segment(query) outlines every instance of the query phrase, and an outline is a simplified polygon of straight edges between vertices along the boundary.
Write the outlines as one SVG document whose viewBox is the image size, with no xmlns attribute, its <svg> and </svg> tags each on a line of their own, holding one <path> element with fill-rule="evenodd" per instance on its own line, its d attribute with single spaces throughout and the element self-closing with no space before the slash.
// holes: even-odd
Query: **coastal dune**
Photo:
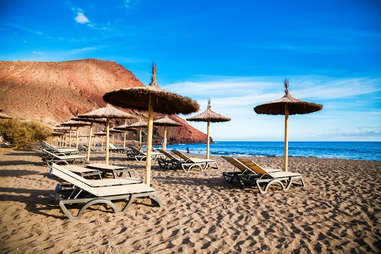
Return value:
<svg viewBox="0 0 381 254">
<path fill-rule="evenodd" d="M 23 151 L 1 150 L 0 159 L 0 240 L 1 253 L 69 253 L 73 252 L 136 253 L 237 253 L 244 252 L 269 253 L 379 253 L 381 249 L 380 221 L 381 217 L 381 162 L 332 159 L 302 158 L 289 158 L 289 171 L 302 173 L 306 183 L 306 187 L 292 186 L 289 191 L 283 191 L 276 185 L 269 189 L 268 194 L 261 195 L 255 187 L 243 187 L 226 184 L 222 176 L 222 171 L 232 171 L 231 165 L 216 156 L 221 169 L 209 169 L 204 173 L 196 171 L 187 174 L 182 171 L 172 171 L 160 170 L 155 164 L 152 173 L 152 183 L 162 202 L 162 207 L 151 207 L 149 200 L 140 199 L 129 208 L 125 214 L 114 214 L 109 208 L 98 205 L 86 210 L 80 220 L 72 221 L 63 216 L 55 199 L 54 190 L 58 180 L 48 174 L 48 166 L 41 166 L 37 151 Z M 113 155 L 112 164 L 129 164 L 135 176 L 143 179 L 145 162 L 124 161 L 121 155 Z M 275 157 L 253 157 L 260 165 L 281 168 L 283 158 Z M 100 155 L 95 159 L 102 160 Z"/>
</svg>

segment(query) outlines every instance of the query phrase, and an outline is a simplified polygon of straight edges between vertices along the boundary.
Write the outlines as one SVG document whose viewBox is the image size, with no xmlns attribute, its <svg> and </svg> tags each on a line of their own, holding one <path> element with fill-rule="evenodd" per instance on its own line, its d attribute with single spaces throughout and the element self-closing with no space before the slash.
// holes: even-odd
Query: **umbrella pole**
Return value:
<svg viewBox="0 0 381 254">
<path fill-rule="evenodd" d="M 123 147 L 125 150 L 126 146 L 126 139 L 127 131 L 124 132 L 124 138 Z"/>
<path fill-rule="evenodd" d="M 147 145 L 146 164 L 145 180 L 145 184 L 148 186 L 152 185 L 151 184 L 151 155 L 152 143 L 153 123 L 153 115 L 152 98 L 153 97 L 149 96 L 148 101 L 148 111 L 149 115 L 148 122 L 148 128 Z"/>
<path fill-rule="evenodd" d="M 207 125 L 207 150 L 206 159 L 209 159 L 209 155 L 210 139 L 210 123 L 208 120 Z"/>
<path fill-rule="evenodd" d="M 164 151 L 166 151 L 167 141 L 167 130 L 165 125 L 164 127 L 163 142 L 163 143 L 162 147 Z"/>
<path fill-rule="evenodd" d="M 289 114 L 288 110 L 288 106 L 286 103 L 285 108 L 285 132 L 284 149 L 284 171 L 287 172 L 288 164 L 288 114 Z"/>
<path fill-rule="evenodd" d="M 90 127 L 89 137 L 88 144 L 88 148 L 86 161 L 89 162 L 90 160 L 90 155 L 92 138 L 92 134 L 93 122 L 91 122 Z"/>
<path fill-rule="evenodd" d="M 106 160 L 105 162 L 107 166 L 109 163 L 109 119 L 107 119 L 106 122 Z"/>
<path fill-rule="evenodd" d="M 78 149 L 79 145 L 79 127 L 76 127 L 76 149 Z"/>
<path fill-rule="evenodd" d="M 139 147 L 141 150 L 142 146 L 142 128 L 139 128 Z"/>
<path fill-rule="evenodd" d="M 71 143 L 72 145 L 71 140 L 72 142 L 71 137 L 71 128 L 70 126 L 69 133 L 69 146 L 71 149 Z"/>
</svg>

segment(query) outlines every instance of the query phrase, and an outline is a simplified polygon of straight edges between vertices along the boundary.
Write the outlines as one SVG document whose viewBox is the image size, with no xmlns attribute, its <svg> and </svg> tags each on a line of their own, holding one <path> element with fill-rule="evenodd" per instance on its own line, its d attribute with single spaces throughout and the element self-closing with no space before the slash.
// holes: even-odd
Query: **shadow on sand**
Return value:
<svg viewBox="0 0 381 254">
<path fill-rule="evenodd" d="M 59 216 L 47 213 L 44 211 L 50 211 L 56 209 L 60 209 L 56 200 L 54 190 L 39 190 L 16 188 L 0 188 L 0 201 L 7 201 L 20 202 L 25 204 L 25 209 L 33 213 L 43 215 L 48 217 L 61 218 L 67 218 L 64 216 Z M 14 194 L 2 194 L 4 193 L 16 193 Z"/>
</svg>

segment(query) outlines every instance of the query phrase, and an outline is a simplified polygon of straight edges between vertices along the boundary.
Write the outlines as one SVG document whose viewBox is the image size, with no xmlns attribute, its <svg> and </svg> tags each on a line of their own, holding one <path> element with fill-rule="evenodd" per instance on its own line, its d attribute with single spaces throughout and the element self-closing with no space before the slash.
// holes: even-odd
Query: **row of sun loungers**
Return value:
<svg viewBox="0 0 381 254">
<path fill-rule="evenodd" d="M 89 207 L 95 204 L 101 204 L 109 206 L 116 213 L 124 213 L 135 199 L 143 197 L 151 199 L 152 204 L 160 205 L 160 202 L 153 188 L 142 183 L 140 179 L 133 177 L 127 166 L 96 164 L 75 165 L 69 164 L 75 162 L 85 162 L 85 156 L 76 154 L 66 153 L 60 153 L 58 148 L 44 144 L 43 152 L 45 157 L 45 161 L 50 165 L 50 173 L 64 181 L 57 185 L 56 192 L 60 207 L 63 213 L 70 219 L 79 219 L 85 210 Z M 230 172 L 223 172 L 223 177 L 227 183 L 256 186 L 261 194 L 267 193 L 269 187 L 275 183 L 279 184 L 283 190 L 288 190 L 293 185 L 305 186 L 302 174 L 291 172 L 284 172 L 278 169 L 266 168 L 260 166 L 253 161 L 244 158 L 222 157 L 233 166 L 234 171 Z M 160 168 L 165 169 L 181 169 L 187 172 L 193 169 L 199 169 L 203 171 L 210 167 L 219 168 L 216 160 L 191 157 L 177 150 L 170 152 L 161 149 L 157 149 L 153 154 L 158 162 Z M 146 156 L 144 152 L 131 145 L 126 151 L 126 155 L 138 161 L 144 160 Z M 125 205 L 120 209 L 117 208 L 115 201 L 123 201 Z M 77 209 L 79 211 L 74 215 L 73 209 Z M 113 178 L 107 178 L 110 174 Z M 294 183 L 299 180 L 300 184 Z"/>
</svg>

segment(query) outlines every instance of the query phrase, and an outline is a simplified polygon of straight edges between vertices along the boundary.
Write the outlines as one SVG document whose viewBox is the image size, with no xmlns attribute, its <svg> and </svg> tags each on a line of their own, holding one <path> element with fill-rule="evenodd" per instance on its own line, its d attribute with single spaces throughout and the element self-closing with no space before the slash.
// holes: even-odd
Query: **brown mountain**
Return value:
<svg viewBox="0 0 381 254">
<path fill-rule="evenodd" d="M 144 86 L 130 71 L 115 62 L 92 59 L 59 62 L 37 62 L 15 61 L 0 61 L 0 108 L 7 114 L 16 117 L 31 120 L 38 120 L 51 124 L 63 122 L 78 114 L 84 113 L 96 108 L 106 105 L 102 99 L 103 94 L 109 91 L 122 88 L 140 86 Z M 205 134 L 192 127 L 184 120 L 177 116 L 171 116 L 171 118 L 182 123 L 183 127 L 169 129 L 168 138 L 173 142 L 183 142 L 192 143 L 205 142 L 207 138 Z M 141 116 L 147 113 L 133 110 L 125 110 L 131 113 Z M 156 114 L 155 119 L 163 115 Z M 156 133 L 160 134 L 162 130 L 158 129 Z"/>
</svg>

